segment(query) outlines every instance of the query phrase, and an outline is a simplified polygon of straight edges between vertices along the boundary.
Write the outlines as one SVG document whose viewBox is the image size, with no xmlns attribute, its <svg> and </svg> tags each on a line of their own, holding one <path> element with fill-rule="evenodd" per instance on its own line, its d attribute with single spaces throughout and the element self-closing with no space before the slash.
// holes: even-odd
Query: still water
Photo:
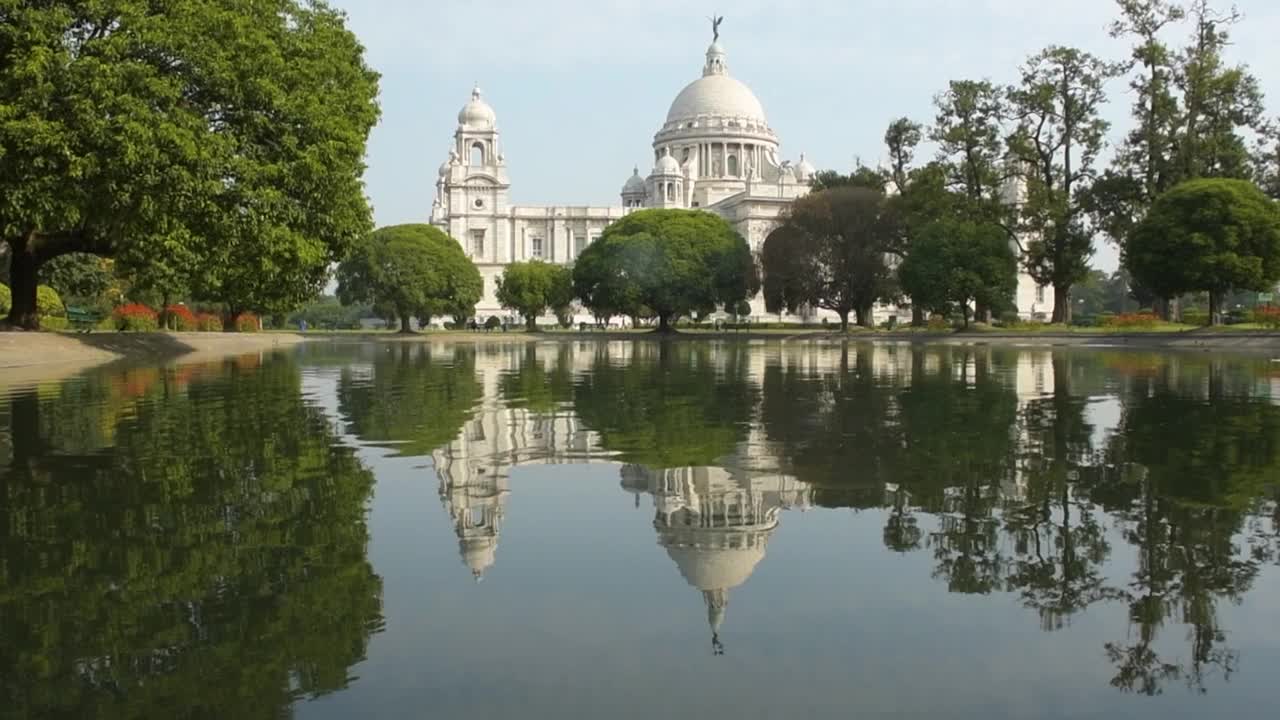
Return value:
<svg viewBox="0 0 1280 720">
<path fill-rule="evenodd" d="M 33 388 L 5 390 L 0 406 L 0 718 L 45 718 L 733 718 L 852 717 L 1065 718 L 1272 717 L 1280 661 L 1280 365 L 1256 358 L 1107 351 L 756 343 L 319 344 L 281 353 L 167 367 L 111 367 Z"/>
</svg>

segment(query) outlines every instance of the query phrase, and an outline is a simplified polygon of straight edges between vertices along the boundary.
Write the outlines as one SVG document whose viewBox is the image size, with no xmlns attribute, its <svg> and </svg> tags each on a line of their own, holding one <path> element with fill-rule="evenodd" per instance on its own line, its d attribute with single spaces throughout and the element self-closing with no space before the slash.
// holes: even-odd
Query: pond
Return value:
<svg viewBox="0 0 1280 720">
<path fill-rule="evenodd" d="M 290 351 L 171 366 L 109 366 L 68 380 L 4 391 L 0 418 L 0 718 L 458 717 L 509 718 L 1179 717 L 1264 716 L 1273 704 L 1280 656 L 1280 369 L 1266 358 L 1103 350 L 761 342 L 496 342 L 466 343 L 309 343 Z"/>
</svg>

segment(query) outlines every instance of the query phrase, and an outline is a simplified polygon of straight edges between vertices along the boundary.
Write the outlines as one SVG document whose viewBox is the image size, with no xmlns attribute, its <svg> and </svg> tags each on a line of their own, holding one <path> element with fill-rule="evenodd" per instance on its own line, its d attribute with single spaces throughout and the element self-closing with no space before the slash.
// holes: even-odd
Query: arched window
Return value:
<svg viewBox="0 0 1280 720">
<path fill-rule="evenodd" d="M 727 171 L 727 175 L 734 177 L 738 176 L 738 158 L 734 155 L 730 155 L 726 161 Z"/>
<path fill-rule="evenodd" d="M 474 167 L 479 167 L 485 165 L 485 148 L 483 143 L 477 141 L 472 144 L 470 152 L 470 165 Z"/>
<path fill-rule="evenodd" d="M 673 201 L 675 197 L 674 188 L 674 183 L 666 183 L 666 199 L 669 201 Z"/>
</svg>

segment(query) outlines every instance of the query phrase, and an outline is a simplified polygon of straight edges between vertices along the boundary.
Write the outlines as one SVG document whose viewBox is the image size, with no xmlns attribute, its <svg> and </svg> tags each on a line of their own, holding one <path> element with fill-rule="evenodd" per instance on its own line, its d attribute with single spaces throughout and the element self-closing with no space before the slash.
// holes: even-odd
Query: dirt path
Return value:
<svg viewBox="0 0 1280 720">
<path fill-rule="evenodd" d="M 30 332 L 0 332 L 0 387 L 58 379 L 72 375 L 95 366 L 123 359 L 162 361 L 182 358 L 213 357 L 289 347 L 304 341 L 301 335 L 286 333 L 129 333 L 99 332 L 84 334 Z"/>
</svg>

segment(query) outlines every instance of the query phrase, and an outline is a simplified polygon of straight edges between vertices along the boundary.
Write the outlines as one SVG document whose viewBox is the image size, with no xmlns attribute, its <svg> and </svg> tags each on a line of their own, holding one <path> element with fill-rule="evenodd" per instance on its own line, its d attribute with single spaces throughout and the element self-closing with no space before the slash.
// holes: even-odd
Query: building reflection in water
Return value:
<svg viewBox="0 0 1280 720">
<path fill-rule="evenodd" d="M 718 655 L 724 652 L 720 634 L 731 590 L 745 583 L 764 556 L 769 539 L 777 526 L 779 513 L 784 509 L 807 508 L 810 504 L 810 492 L 807 485 L 785 475 L 744 476 L 722 467 L 699 467 L 655 470 L 636 465 L 622 467 L 622 487 L 639 498 L 644 492 L 652 496 L 655 509 L 654 525 L 659 543 L 675 563 L 684 579 L 702 594 L 711 631 L 713 652 Z"/>
</svg>

